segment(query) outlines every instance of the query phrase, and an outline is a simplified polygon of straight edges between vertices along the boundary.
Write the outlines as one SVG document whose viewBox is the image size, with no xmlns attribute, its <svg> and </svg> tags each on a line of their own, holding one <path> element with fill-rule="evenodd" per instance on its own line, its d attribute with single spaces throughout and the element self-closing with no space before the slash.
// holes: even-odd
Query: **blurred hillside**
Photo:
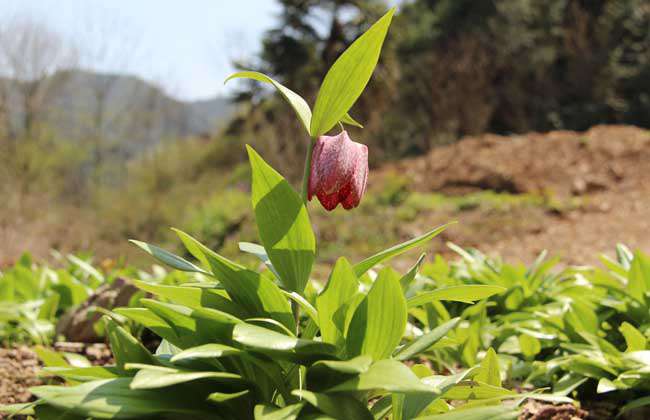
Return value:
<svg viewBox="0 0 650 420">
<path fill-rule="evenodd" d="M 209 136 L 218 131 L 234 113 L 234 107 L 227 98 L 217 97 L 207 100 L 186 102 L 174 99 L 154 84 L 132 76 L 115 74 L 104 74 L 78 70 L 61 70 L 53 74 L 46 74 L 33 89 L 39 90 L 38 97 L 30 100 L 39 102 L 37 111 L 28 109 L 29 93 L 24 81 L 6 78 L 1 81 L 5 112 L 5 125 L 4 130 L 9 138 L 40 134 L 33 131 L 37 129 L 47 130 L 47 135 L 59 139 L 81 143 L 100 136 L 106 150 L 111 153 L 119 155 L 122 159 L 136 156 L 154 148 L 162 142 L 168 142 L 192 136 Z"/>
</svg>

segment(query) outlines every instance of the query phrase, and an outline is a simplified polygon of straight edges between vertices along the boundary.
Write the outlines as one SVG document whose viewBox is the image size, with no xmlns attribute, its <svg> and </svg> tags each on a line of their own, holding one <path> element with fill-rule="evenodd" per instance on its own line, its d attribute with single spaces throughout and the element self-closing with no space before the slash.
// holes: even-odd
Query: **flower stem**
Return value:
<svg viewBox="0 0 650 420">
<path fill-rule="evenodd" d="M 314 145 L 314 140 L 310 138 L 308 143 L 306 155 L 305 159 L 305 163 L 303 175 L 301 195 L 303 200 L 305 204 L 307 204 L 308 198 L 308 189 L 310 170 L 311 169 L 312 153 Z"/>
<path fill-rule="evenodd" d="M 308 144 L 306 153 L 304 169 L 302 183 L 301 193 L 301 197 L 306 207 L 308 202 L 308 188 L 312 157 L 312 153 L 314 145 L 314 139 L 310 138 Z M 291 302 L 292 310 L 294 317 L 296 325 L 296 336 L 300 335 L 299 334 L 300 307 L 298 303 L 292 300 Z"/>
</svg>

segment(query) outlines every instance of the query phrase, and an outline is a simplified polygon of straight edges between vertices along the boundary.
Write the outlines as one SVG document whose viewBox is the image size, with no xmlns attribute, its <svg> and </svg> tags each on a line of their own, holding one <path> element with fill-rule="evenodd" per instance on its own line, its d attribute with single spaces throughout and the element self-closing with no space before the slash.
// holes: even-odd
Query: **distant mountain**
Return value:
<svg viewBox="0 0 650 420">
<path fill-rule="evenodd" d="M 36 117 L 59 138 L 79 142 L 101 140 L 104 146 L 120 154 L 132 156 L 150 149 L 163 142 L 193 136 L 209 135 L 218 131 L 234 113 L 235 108 L 226 98 L 220 97 L 198 101 L 182 101 L 172 98 L 156 85 L 136 77 L 118 74 L 107 74 L 76 70 L 57 73 L 39 83 L 43 98 Z M 10 119 L 16 131 L 20 132 L 24 124 L 25 113 L 22 105 L 19 82 L 10 83 L 5 79 L 2 84 L 10 91 L 9 100 Z"/>
</svg>

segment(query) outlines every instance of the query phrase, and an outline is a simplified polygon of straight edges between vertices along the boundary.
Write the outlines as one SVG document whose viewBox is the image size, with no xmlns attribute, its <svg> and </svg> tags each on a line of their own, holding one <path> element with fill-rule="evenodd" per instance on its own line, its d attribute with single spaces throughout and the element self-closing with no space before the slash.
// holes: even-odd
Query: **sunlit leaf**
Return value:
<svg viewBox="0 0 650 420">
<path fill-rule="evenodd" d="M 392 9 L 348 47 L 330 68 L 324 79 L 319 91 L 311 121 L 310 131 L 312 138 L 328 132 L 336 123 L 342 119 L 359 97 L 370 79 L 379 58 L 380 52 L 394 13 L 396 9 Z"/>
<path fill-rule="evenodd" d="M 232 74 L 226 79 L 224 83 L 235 78 L 246 78 L 268 83 L 274 86 L 283 97 L 292 107 L 308 133 L 310 132 L 310 127 L 312 116 L 311 109 L 305 100 L 299 95 L 290 89 L 284 86 L 273 79 L 259 72 L 247 71 L 243 71 Z"/>
<path fill-rule="evenodd" d="M 400 244 L 394 246 L 378 253 L 354 265 L 354 269 L 357 276 L 359 277 L 378 264 L 385 262 L 409 250 L 422 245 L 428 242 L 443 231 L 454 222 L 452 222 L 438 227 L 422 235 Z"/>
<path fill-rule="evenodd" d="M 399 343 L 405 330 L 407 319 L 407 312 L 406 303 L 397 273 L 389 267 L 380 272 L 368 294 L 357 307 L 352 318 L 346 340 L 348 356 L 369 355 L 375 360 L 379 360 L 389 357 Z"/>
<path fill-rule="evenodd" d="M 252 203 L 254 208 L 259 234 L 268 256 L 286 288 L 297 293 L 302 293 L 308 281 L 315 255 L 316 243 L 307 211 L 303 201 L 284 178 L 261 158 L 251 147 L 247 147 L 252 173 Z"/>
<path fill-rule="evenodd" d="M 493 295 L 507 291 L 504 287 L 499 286 L 479 285 L 463 285 L 459 286 L 453 286 L 442 288 L 427 292 L 422 293 L 408 299 L 408 308 L 419 306 L 433 301 L 440 300 L 455 301 L 469 303 L 484 299 Z"/>
</svg>

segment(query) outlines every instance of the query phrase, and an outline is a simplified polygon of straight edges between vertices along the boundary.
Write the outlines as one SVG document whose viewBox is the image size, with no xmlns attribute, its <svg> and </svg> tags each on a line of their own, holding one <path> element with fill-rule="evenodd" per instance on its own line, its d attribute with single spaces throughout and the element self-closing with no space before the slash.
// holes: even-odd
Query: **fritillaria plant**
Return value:
<svg viewBox="0 0 650 420">
<path fill-rule="evenodd" d="M 256 272 L 214 252 L 185 232 L 175 230 L 194 262 L 138 240 L 133 243 L 172 268 L 205 276 L 205 282 L 173 286 L 136 281 L 148 297 L 140 299 L 140 307 L 120 308 L 105 317 L 106 330 L 116 362 L 114 366 L 53 366 L 46 371 L 67 380 L 69 386 L 42 386 L 31 389 L 39 399 L 34 404 L 0 407 L 0 411 L 70 420 L 91 418 L 244 419 L 285 419 L 330 418 L 343 419 L 406 418 L 443 413 L 453 408 L 444 401 L 491 397 L 481 414 L 509 418 L 517 411 L 510 406 L 493 406 L 501 399 L 514 398 L 518 395 L 500 387 L 497 356 L 487 357 L 481 366 L 450 376 L 436 376 L 424 365 L 408 366 L 402 362 L 416 358 L 459 324 L 459 317 L 405 339 L 410 312 L 421 306 L 437 300 L 476 301 L 502 291 L 502 287 L 477 285 L 459 286 L 408 296 L 404 293 L 417 274 L 419 262 L 403 276 L 387 266 L 371 277 L 369 272 L 392 258 L 424 244 L 444 230 L 445 225 L 353 264 L 342 256 L 333 267 L 325 287 L 312 301 L 304 294 L 316 255 L 316 243 L 306 206 L 310 197 L 316 196 L 328 211 L 340 204 L 348 210 L 358 205 L 365 190 L 368 168 L 366 146 L 353 142 L 345 131 L 330 137 L 325 135 L 339 123 L 360 126 L 347 113 L 369 82 L 395 10 L 391 10 L 350 46 L 329 70 L 320 88 L 313 113 L 304 98 L 265 75 L 253 72 L 236 73 L 229 78 L 250 78 L 272 84 L 292 106 L 308 133 L 308 149 L 301 195 L 251 147 L 247 148 L 252 172 L 252 201 L 261 244 L 240 243 L 240 250 L 258 256 L 267 268 Z M 163 340 L 154 355 L 128 331 L 133 322 L 142 325 Z"/>
</svg>

